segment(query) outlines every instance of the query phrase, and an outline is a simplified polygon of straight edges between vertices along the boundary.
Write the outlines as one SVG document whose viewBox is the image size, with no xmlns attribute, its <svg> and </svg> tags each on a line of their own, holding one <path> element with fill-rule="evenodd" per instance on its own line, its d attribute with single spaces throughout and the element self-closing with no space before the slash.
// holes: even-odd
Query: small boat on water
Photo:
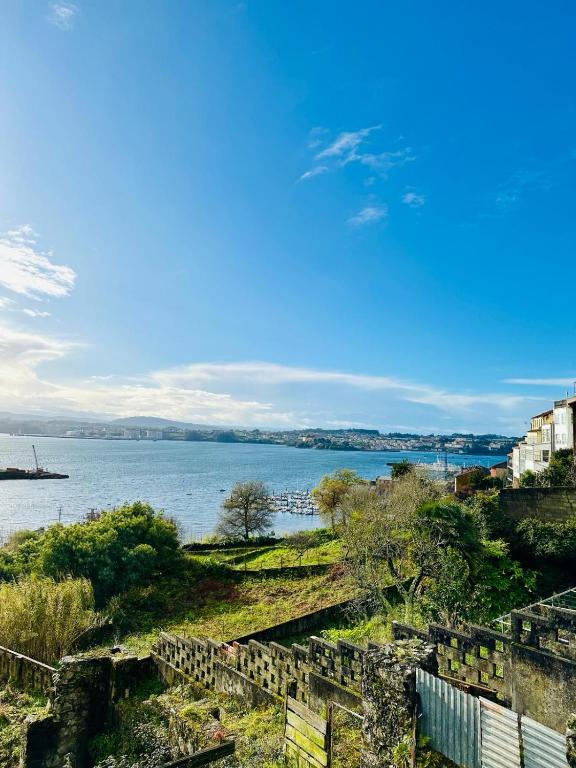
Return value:
<svg viewBox="0 0 576 768">
<path fill-rule="evenodd" d="M 0 480 L 37 479 L 67 479 L 70 475 L 51 472 L 46 470 L 38 465 L 38 460 L 34 444 L 32 447 L 34 455 L 35 465 L 35 469 L 23 469 L 11 467 L 0 469 Z"/>
</svg>

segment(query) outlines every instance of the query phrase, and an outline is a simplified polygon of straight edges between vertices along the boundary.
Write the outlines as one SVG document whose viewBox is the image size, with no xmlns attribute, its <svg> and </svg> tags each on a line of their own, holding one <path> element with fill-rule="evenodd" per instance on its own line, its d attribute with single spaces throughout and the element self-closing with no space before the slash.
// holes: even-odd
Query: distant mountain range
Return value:
<svg viewBox="0 0 576 768">
<path fill-rule="evenodd" d="M 174 427 L 182 429 L 221 430 L 229 429 L 232 427 L 220 427 L 204 424 L 193 423 L 178 421 L 152 416 L 135 416 L 115 419 L 107 423 L 120 426 L 129 427 L 137 427 L 159 429 Z"/>
</svg>

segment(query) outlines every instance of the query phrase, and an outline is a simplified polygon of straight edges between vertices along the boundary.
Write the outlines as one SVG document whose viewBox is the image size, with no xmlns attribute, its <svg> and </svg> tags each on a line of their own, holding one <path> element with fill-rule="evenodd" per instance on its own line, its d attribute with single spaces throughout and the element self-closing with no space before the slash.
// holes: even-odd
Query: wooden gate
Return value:
<svg viewBox="0 0 576 768">
<path fill-rule="evenodd" d="M 330 768 L 330 730 L 329 723 L 304 705 L 290 697 L 286 697 L 286 717 L 284 751 L 286 759 L 286 763 L 289 768 Z"/>
</svg>

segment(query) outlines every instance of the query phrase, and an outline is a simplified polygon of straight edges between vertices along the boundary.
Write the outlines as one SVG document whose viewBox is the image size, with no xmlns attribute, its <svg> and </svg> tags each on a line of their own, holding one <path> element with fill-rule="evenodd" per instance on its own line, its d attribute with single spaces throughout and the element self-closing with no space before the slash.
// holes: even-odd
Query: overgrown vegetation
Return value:
<svg viewBox="0 0 576 768">
<path fill-rule="evenodd" d="M 9 685 L 5 685 L 0 692 L 0 765 L 4 768 L 19 768 L 21 751 L 21 726 L 27 716 L 38 716 L 46 713 L 47 702 L 46 697 L 39 693 L 34 694 L 21 692 L 14 689 Z"/>
<path fill-rule="evenodd" d="M 351 575 L 366 597 L 369 612 L 391 614 L 395 607 L 390 595 L 399 595 L 403 608 L 403 620 L 413 624 L 432 619 L 455 627 L 464 621 L 484 622 L 527 600 L 534 585 L 534 577 L 509 558 L 508 545 L 500 540 L 491 540 L 484 537 L 484 531 L 469 508 L 453 500 L 441 497 L 442 488 L 416 470 L 401 475 L 385 492 L 374 487 L 360 486 L 352 488 L 341 503 L 346 509 L 342 538 Z"/>
<path fill-rule="evenodd" d="M 0 584 L 0 644 L 51 665 L 72 650 L 80 638 L 88 631 L 101 623 L 101 619 L 94 609 L 94 597 L 91 583 L 86 579 L 67 578 L 58 582 L 50 578 L 33 575 Z"/>
<path fill-rule="evenodd" d="M 151 602 L 155 601 L 154 588 L 147 588 L 145 595 L 140 594 L 137 609 L 132 599 L 117 607 L 129 616 L 138 613 L 137 620 L 138 630 L 123 637 L 122 642 L 135 652 L 145 652 L 156 641 L 159 629 L 184 636 L 210 637 L 216 640 L 228 641 L 354 596 L 357 592 L 353 583 L 345 574 L 338 570 L 333 573 L 300 579 L 284 578 L 250 579 L 240 582 L 227 579 L 203 579 L 196 583 L 187 596 L 184 590 L 177 600 L 171 601 L 171 609 L 157 611 L 151 609 Z M 159 600 L 164 604 L 163 598 L 159 596 Z"/>
<path fill-rule="evenodd" d="M 279 705 L 251 709 L 238 699 L 208 691 L 193 685 L 178 685 L 163 691 L 157 685 L 140 687 L 134 695 L 120 703 L 115 723 L 104 733 L 92 740 L 90 750 L 97 768 L 156 768 L 164 762 L 181 756 L 177 743 L 193 751 L 216 745 L 227 739 L 235 738 L 236 754 L 217 763 L 222 768 L 281 768 L 284 764 L 282 752 L 284 729 L 283 708 Z"/>
<path fill-rule="evenodd" d="M 576 487 L 576 466 L 574 460 L 574 454 L 572 449 L 561 449 L 554 452 L 551 457 L 547 468 L 540 472 L 536 473 L 530 470 L 525 471 L 520 478 L 520 487 Z"/>
<path fill-rule="evenodd" d="M 13 542 L 0 550 L 0 578 L 8 579 L 33 573 L 58 579 L 67 576 L 88 578 L 92 584 L 97 606 L 102 607 L 109 598 L 136 585 L 147 584 L 164 575 L 177 572 L 182 562 L 182 557 L 176 524 L 145 503 L 137 502 L 117 509 L 104 511 L 87 521 L 66 526 L 59 524 L 51 526 L 45 531 L 26 535 L 23 541 Z"/>
</svg>

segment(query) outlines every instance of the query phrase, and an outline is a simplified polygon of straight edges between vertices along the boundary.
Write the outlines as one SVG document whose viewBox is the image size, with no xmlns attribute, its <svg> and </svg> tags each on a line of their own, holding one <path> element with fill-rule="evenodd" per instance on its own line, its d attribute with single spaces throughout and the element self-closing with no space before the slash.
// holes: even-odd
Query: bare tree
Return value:
<svg viewBox="0 0 576 768">
<path fill-rule="evenodd" d="M 298 557 L 299 564 L 300 564 L 304 555 L 313 545 L 310 535 L 305 531 L 298 531 L 286 537 L 285 542 L 290 549 L 294 550 Z"/>
<path fill-rule="evenodd" d="M 249 481 L 235 485 L 229 497 L 224 502 L 216 532 L 223 536 L 232 538 L 241 537 L 245 540 L 249 539 L 251 534 L 263 534 L 271 528 L 274 509 L 272 499 L 267 488 L 261 481 Z"/>
</svg>

